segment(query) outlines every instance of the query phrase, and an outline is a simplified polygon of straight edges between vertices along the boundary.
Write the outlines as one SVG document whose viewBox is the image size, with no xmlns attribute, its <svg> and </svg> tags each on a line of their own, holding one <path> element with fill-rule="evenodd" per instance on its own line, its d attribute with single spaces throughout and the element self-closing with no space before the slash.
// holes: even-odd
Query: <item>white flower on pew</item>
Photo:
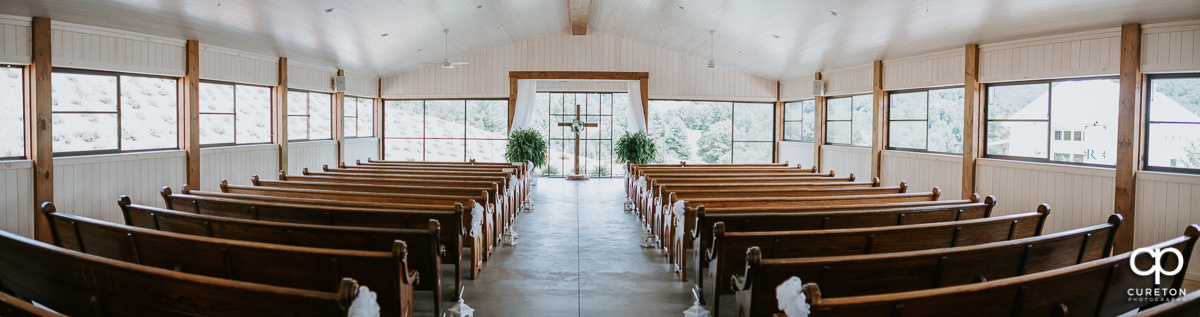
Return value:
<svg viewBox="0 0 1200 317">
<path fill-rule="evenodd" d="M 776 288 L 776 295 L 778 302 L 778 309 L 784 312 L 790 317 L 805 317 L 810 315 L 810 307 L 803 292 L 803 283 L 798 277 L 793 276 Z"/>
<path fill-rule="evenodd" d="M 348 310 L 348 317 L 376 317 L 380 316 L 380 307 L 377 302 L 376 293 L 369 290 L 369 288 L 365 286 L 360 286 L 357 295 L 351 304 Z"/>
<path fill-rule="evenodd" d="M 472 237 L 477 237 L 481 234 L 482 228 L 482 224 L 484 208 L 476 201 L 471 212 L 472 217 L 471 230 L 469 234 Z"/>
<path fill-rule="evenodd" d="M 639 189 L 646 190 L 647 186 L 647 182 L 646 181 L 645 176 L 640 176 L 642 177 L 639 177 L 635 183 L 635 184 Z"/>
<path fill-rule="evenodd" d="M 686 201 L 682 200 L 677 201 L 670 207 L 672 212 L 675 216 L 676 223 L 675 234 L 675 239 L 682 239 L 683 235 L 684 221 L 684 208 L 686 204 Z"/>
</svg>

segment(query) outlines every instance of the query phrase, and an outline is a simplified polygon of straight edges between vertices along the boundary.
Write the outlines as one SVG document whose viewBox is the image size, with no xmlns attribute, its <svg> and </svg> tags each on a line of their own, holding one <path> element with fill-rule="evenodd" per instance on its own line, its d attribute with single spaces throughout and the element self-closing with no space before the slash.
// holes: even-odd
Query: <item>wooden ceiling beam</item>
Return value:
<svg viewBox="0 0 1200 317">
<path fill-rule="evenodd" d="M 586 35 L 589 22 L 591 2 L 590 0 L 569 0 L 569 14 L 572 30 L 572 35 L 579 36 Z"/>
</svg>

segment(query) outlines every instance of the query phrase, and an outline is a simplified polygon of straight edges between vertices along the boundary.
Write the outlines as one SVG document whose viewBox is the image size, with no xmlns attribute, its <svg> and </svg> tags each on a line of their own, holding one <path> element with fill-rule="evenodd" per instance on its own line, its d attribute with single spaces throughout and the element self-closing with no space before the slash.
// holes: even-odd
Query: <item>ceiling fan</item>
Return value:
<svg viewBox="0 0 1200 317">
<path fill-rule="evenodd" d="M 715 63 L 714 53 L 715 49 L 715 30 L 710 29 L 709 34 L 710 32 L 710 58 L 707 64 L 707 69 L 714 70 L 718 68 L 738 68 L 738 66 L 730 65 L 719 65 Z"/>
<path fill-rule="evenodd" d="M 470 62 L 452 62 L 448 57 L 448 34 L 450 30 L 447 28 L 442 30 L 445 36 L 444 49 L 444 59 L 440 63 L 436 63 L 426 62 L 426 64 L 439 65 L 445 69 L 455 69 L 459 65 L 468 65 Z"/>
</svg>

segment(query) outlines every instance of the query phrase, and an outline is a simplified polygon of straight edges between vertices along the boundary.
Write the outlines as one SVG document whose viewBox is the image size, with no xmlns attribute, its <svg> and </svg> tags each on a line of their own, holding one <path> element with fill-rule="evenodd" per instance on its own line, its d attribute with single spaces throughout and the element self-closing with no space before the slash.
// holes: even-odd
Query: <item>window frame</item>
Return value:
<svg viewBox="0 0 1200 317">
<path fill-rule="evenodd" d="M 982 94 L 983 107 L 982 112 L 982 138 L 983 158 L 1053 164 L 1115 169 L 1115 165 L 1108 165 L 1092 163 L 1084 163 L 1052 160 L 1053 154 L 1051 147 L 1053 140 L 1053 96 L 1054 92 L 1053 83 L 1058 82 L 1084 80 L 1119 80 L 1119 76 L 1097 76 L 1093 77 L 1062 78 L 993 83 L 985 84 Z M 988 137 L 989 132 L 988 127 L 989 122 L 1046 122 L 1047 126 L 1046 143 L 1046 158 L 1038 158 L 1008 155 L 998 155 L 988 153 L 989 142 Z M 990 88 L 1000 86 L 1032 85 L 1033 84 L 1044 84 L 1048 86 L 1047 93 L 1047 111 L 1045 120 L 1033 119 L 1016 119 L 992 120 L 989 115 L 990 101 Z"/>
<path fill-rule="evenodd" d="M 963 153 L 932 151 L 928 150 L 930 137 L 929 128 L 930 109 L 929 104 L 929 92 L 934 90 L 957 89 L 963 89 L 965 94 L 965 86 L 945 86 L 941 87 L 918 88 L 892 91 L 887 92 L 888 109 L 885 128 L 889 137 L 887 138 L 888 144 L 884 144 L 884 149 L 894 151 L 898 151 L 933 154 L 939 154 L 961 156 Z M 891 136 L 891 121 L 910 122 L 922 121 L 926 123 L 925 144 L 926 149 L 920 149 L 897 147 L 890 146 Z M 890 118 L 893 106 L 892 97 L 895 94 L 915 93 L 913 92 L 923 92 L 926 94 L 925 115 L 925 120 L 905 119 L 894 120 Z M 965 131 L 965 112 L 964 115 L 964 120 L 962 123 Z M 960 140 L 961 143 L 965 144 L 964 140 Z"/>
<path fill-rule="evenodd" d="M 814 115 L 813 122 L 809 122 L 814 126 L 814 135 L 816 131 L 815 113 L 816 111 L 816 98 L 811 99 L 805 99 L 783 102 L 784 112 L 782 120 L 780 120 L 783 124 L 779 127 L 783 132 L 782 141 L 797 142 L 812 144 L 816 142 L 815 134 L 812 141 L 807 141 L 796 139 L 791 139 L 787 138 L 787 130 L 786 128 L 788 123 L 800 123 L 803 131 L 803 126 L 806 121 L 803 118 L 803 104 L 801 107 L 801 113 L 798 120 L 787 120 L 787 105 L 793 103 L 812 102 L 812 106 Z"/>
<path fill-rule="evenodd" d="M 336 105 L 333 99 L 335 94 L 322 92 L 297 89 L 288 89 L 283 98 L 288 98 L 288 95 L 293 92 L 301 92 L 306 94 L 306 101 L 305 105 L 306 109 L 306 114 L 302 115 L 295 115 L 285 112 L 285 120 L 290 120 L 291 117 L 300 117 L 302 116 L 306 118 L 306 137 L 301 139 L 292 139 L 291 134 L 287 134 L 286 141 L 290 143 L 295 142 L 322 141 L 334 140 L 334 113 L 333 109 Z M 329 124 L 330 130 L 330 138 L 312 139 L 311 132 L 312 132 L 311 119 L 312 121 L 311 96 L 314 93 L 330 95 L 330 120 Z M 294 106 L 289 103 L 287 107 L 289 110 Z M 288 129 L 291 129 L 289 121 Z M 286 134 L 291 131 L 284 131 Z"/>
<path fill-rule="evenodd" d="M 1191 72 L 1187 73 L 1153 74 L 1147 74 L 1145 78 L 1143 93 L 1142 99 L 1144 107 L 1142 135 L 1142 152 L 1140 166 L 1146 171 L 1196 175 L 1200 175 L 1200 168 L 1167 167 L 1157 166 L 1152 166 L 1149 164 L 1151 154 L 1149 145 L 1151 136 L 1150 131 L 1151 124 L 1157 123 L 1164 124 L 1191 124 L 1200 125 L 1200 123 L 1188 122 L 1163 121 L 1155 122 L 1151 120 L 1151 98 L 1153 94 L 1153 81 L 1157 79 L 1168 79 L 1189 78 L 1200 79 L 1200 72 Z"/>
<path fill-rule="evenodd" d="M 51 117 L 58 113 L 69 114 L 104 114 L 113 113 L 117 114 L 117 148 L 108 150 L 96 150 L 63 152 L 53 151 L 53 157 L 67 157 L 112 154 L 134 153 L 145 152 L 180 150 L 181 146 L 178 140 L 179 131 L 178 126 L 176 129 L 176 143 L 174 148 L 143 149 L 135 150 L 122 150 L 123 141 L 122 128 L 122 119 L 121 110 L 123 102 L 123 97 L 121 89 L 121 82 L 120 78 L 124 76 L 154 78 L 172 80 L 178 85 L 180 78 L 160 75 L 133 73 L 71 68 L 52 67 L 51 72 L 51 76 L 56 73 L 88 75 L 107 76 L 111 76 L 116 78 L 116 102 L 115 111 L 94 112 L 84 111 L 51 111 Z M 177 100 L 175 107 L 175 113 L 177 126 L 179 122 L 179 105 Z M 178 101 L 178 91 L 176 91 L 176 98 Z"/>
<path fill-rule="evenodd" d="M 26 108 L 25 92 L 27 89 L 28 80 L 26 80 L 27 73 L 26 66 L 13 64 L 0 64 L 0 68 L 8 69 L 13 68 L 18 68 L 21 75 L 20 80 L 22 94 L 20 94 L 20 112 L 22 115 L 22 121 L 23 125 L 20 129 L 22 137 L 22 154 L 19 156 L 0 156 L 0 161 L 6 161 L 25 160 L 29 158 L 29 138 L 27 126 L 29 125 L 29 120 Z"/>
<path fill-rule="evenodd" d="M 387 102 L 392 101 L 398 102 L 413 101 L 420 101 L 422 110 L 421 137 L 387 137 L 386 131 L 388 127 L 386 121 L 383 122 L 383 131 L 377 131 L 376 133 L 381 140 L 385 152 L 381 155 L 386 159 L 387 140 L 421 140 L 422 151 L 421 152 L 421 161 L 427 161 L 426 154 L 426 140 L 463 140 L 463 163 L 471 159 L 467 155 L 468 141 L 486 141 L 503 140 L 507 141 L 511 130 L 511 122 L 507 122 L 508 116 L 504 118 L 508 127 L 505 131 L 505 139 L 495 139 L 473 138 L 468 137 L 468 119 L 466 111 L 469 101 L 503 101 L 507 103 L 508 99 L 485 98 L 435 98 L 433 99 L 383 99 L 382 109 L 383 117 L 377 120 L 386 120 L 387 116 Z M 464 113 L 464 122 L 462 128 L 463 134 L 463 138 L 429 138 L 426 129 L 427 125 L 425 119 L 428 115 L 427 104 L 430 101 L 462 101 L 462 105 Z M 505 112 L 509 111 L 506 107 Z"/>
<path fill-rule="evenodd" d="M 728 103 L 730 107 L 730 164 L 736 164 L 734 158 L 736 151 L 733 150 L 735 143 L 775 143 L 774 137 L 768 141 L 736 141 L 736 104 L 759 104 L 776 106 L 774 102 L 751 101 L 706 100 L 698 99 L 649 99 L 646 105 L 646 115 L 645 119 L 649 125 L 650 119 L 650 104 L 655 101 L 676 102 L 696 102 L 719 103 Z M 771 135 L 775 136 L 783 127 L 777 124 L 777 111 L 772 111 L 771 130 Z M 778 150 L 776 146 L 772 146 L 771 161 L 777 161 Z M 653 128 L 648 125 L 647 132 Z M 815 102 L 814 104 L 814 115 L 815 113 Z M 725 165 L 721 163 L 714 163 L 717 164 Z"/>
<path fill-rule="evenodd" d="M 859 148 L 871 148 L 871 145 L 853 145 L 854 131 L 854 109 L 853 98 L 861 96 L 872 96 L 871 92 L 870 93 L 859 94 L 825 97 L 826 113 L 824 122 L 825 126 L 824 133 L 824 144 L 829 145 L 850 147 Z M 850 114 L 850 120 L 833 120 L 829 119 L 829 101 L 835 99 L 851 99 Z M 828 137 L 830 129 L 828 128 L 831 121 L 836 122 L 847 122 L 851 124 L 850 133 L 850 143 L 844 143 L 830 142 Z M 874 112 L 878 110 L 873 103 L 871 106 L 872 114 L 872 118 L 868 118 L 873 121 Z M 875 141 L 874 138 L 874 133 L 872 130 L 872 145 Z"/>
<path fill-rule="evenodd" d="M 358 99 L 370 100 L 372 104 L 372 109 L 373 111 L 375 106 L 374 104 L 375 98 L 360 97 L 345 95 L 343 97 L 343 138 L 348 139 L 369 138 L 376 137 L 377 132 L 375 130 L 372 126 L 372 135 L 368 136 L 358 136 L 358 127 L 357 123 L 360 115 L 358 109 Z M 345 123 L 347 118 L 354 118 L 355 126 L 355 136 L 345 135 Z M 344 110 L 346 101 L 351 99 L 355 100 L 355 115 L 353 116 L 346 115 Z M 372 111 L 372 123 L 376 122 Z"/>
<path fill-rule="evenodd" d="M 274 124 L 273 119 L 270 123 L 269 131 L 271 134 L 271 138 L 264 142 L 246 143 L 237 143 L 237 89 L 238 86 L 252 86 L 262 88 L 274 89 L 273 87 L 249 84 L 242 84 L 231 82 L 212 80 L 205 80 L 201 79 L 200 84 L 206 84 L 228 85 L 233 86 L 233 98 L 234 106 L 233 110 L 234 122 L 233 126 L 234 136 L 234 143 L 220 143 L 200 144 L 200 148 L 226 147 L 230 146 L 253 145 L 271 144 L 275 133 Z M 223 115 L 231 115 L 224 113 L 204 113 L 203 110 L 198 110 L 198 115 L 212 114 Z M 271 102 L 273 104 L 276 98 L 275 94 L 270 94 Z M 201 106 L 197 108 L 203 109 Z"/>
</svg>

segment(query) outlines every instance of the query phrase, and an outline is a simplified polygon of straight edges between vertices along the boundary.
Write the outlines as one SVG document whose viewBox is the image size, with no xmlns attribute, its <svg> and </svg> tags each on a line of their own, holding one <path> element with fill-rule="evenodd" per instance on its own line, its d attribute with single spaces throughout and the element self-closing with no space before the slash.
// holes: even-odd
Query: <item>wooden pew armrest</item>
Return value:
<svg viewBox="0 0 1200 317">
<path fill-rule="evenodd" d="M 734 274 L 736 275 L 731 276 L 731 285 L 734 291 L 745 291 L 749 289 L 749 284 L 747 279 L 745 275 L 740 275 Z"/>
</svg>

